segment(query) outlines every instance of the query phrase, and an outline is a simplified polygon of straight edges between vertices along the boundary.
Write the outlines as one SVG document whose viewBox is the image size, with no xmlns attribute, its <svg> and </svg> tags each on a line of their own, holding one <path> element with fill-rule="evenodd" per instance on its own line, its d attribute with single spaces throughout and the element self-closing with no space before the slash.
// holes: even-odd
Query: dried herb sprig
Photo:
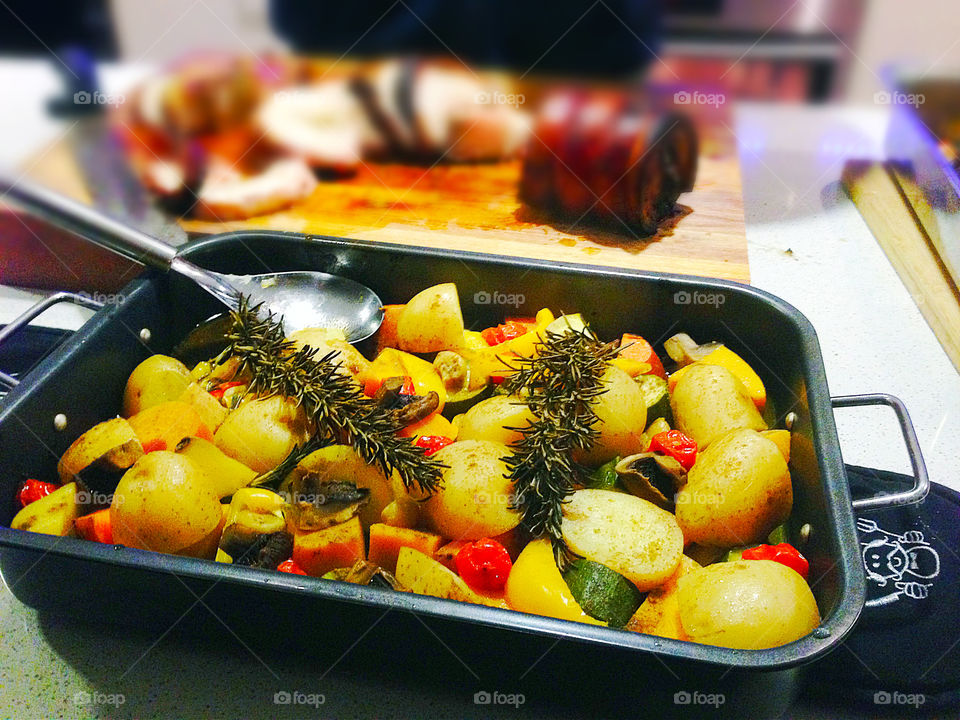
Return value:
<svg viewBox="0 0 960 720">
<path fill-rule="evenodd" d="M 520 510 L 522 526 L 535 537 L 546 536 L 550 538 L 558 567 L 563 571 L 577 555 L 566 545 L 561 533 L 562 507 L 577 486 L 584 484 L 589 471 L 574 459 L 575 454 L 590 449 L 598 435 L 598 418 L 593 408 L 597 398 L 605 392 L 602 379 L 608 363 L 618 353 L 615 343 L 603 344 L 588 329 L 580 332 L 571 329 L 568 333 L 547 332 L 534 357 L 517 360 L 512 368 L 517 371 L 506 380 L 504 388 L 512 394 L 522 394 L 536 419 L 527 427 L 517 429 L 522 435 L 512 446 L 514 453 L 505 459 L 509 470 L 508 476 L 514 481 L 514 507 Z"/>
<path fill-rule="evenodd" d="M 250 306 L 248 298 L 243 297 L 233 316 L 233 325 L 227 336 L 229 345 L 220 358 L 233 355 L 241 359 L 237 375 L 250 374 L 247 393 L 262 397 L 279 395 L 295 399 L 303 408 L 321 438 L 331 442 L 349 443 L 367 463 L 377 467 L 389 477 L 395 470 L 407 489 L 418 488 L 429 494 L 441 486 L 443 464 L 425 455 L 425 451 L 406 438 L 396 436 L 397 424 L 395 416 L 381 409 L 361 391 L 347 374 L 341 373 L 335 350 L 321 357 L 315 348 L 303 347 L 297 350 L 294 343 L 286 339 L 281 320 L 269 314 L 261 318 L 259 306 Z"/>
</svg>

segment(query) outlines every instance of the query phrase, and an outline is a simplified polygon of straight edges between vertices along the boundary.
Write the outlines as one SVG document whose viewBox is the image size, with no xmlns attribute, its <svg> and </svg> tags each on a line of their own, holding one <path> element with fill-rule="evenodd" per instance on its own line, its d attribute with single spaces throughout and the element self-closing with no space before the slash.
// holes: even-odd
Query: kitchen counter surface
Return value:
<svg viewBox="0 0 960 720">
<path fill-rule="evenodd" d="M 956 459 L 960 456 L 960 378 L 917 309 L 917 300 L 909 294 L 838 182 L 845 158 L 881 157 L 887 115 L 881 107 L 739 105 L 734 114 L 743 175 L 751 283 L 790 302 L 809 318 L 819 335 L 831 395 L 888 392 L 902 398 L 911 413 L 932 481 L 960 490 Z M 0 591 L 0 713 L 14 718 L 111 716 L 224 716 L 275 717 L 279 715 L 450 717 L 538 717 L 535 697 L 520 707 L 474 705 L 472 670 L 464 667 L 464 686 L 414 688 L 385 681 L 381 673 L 374 682 L 349 669 L 349 659 L 327 668 L 299 667 L 296 662 L 263 661 L 224 629 L 222 642 L 200 641 L 187 621 L 167 634 L 102 627 L 40 614 L 18 603 L 4 586 Z M 56 91 L 55 73 L 38 63 L 0 61 L 0 83 L 8 112 L 0 113 L 0 167 L 21 164 L 62 133 L 66 125 L 45 116 L 43 102 Z M 837 421 L 845 462 L 908 473 L 910 466 L 892 411 L 865 407 L 837 412 Z M 0 324 L 9 321 L 42 295 L 0 285 Z M 62 307 L 42 317 L 42 325 L 77 328 L 90 313 L 75 307 Z M 144 71 L 140 68 L 108 68 L 102 75 L 106 92 L 120 92 Z M 325 696 L 320 707 L 274 705 L 273 694 L 284 690 Z M 795 718 L 835 718 L 837 711 L 800 699 L 787 716 Z M 443 643 L 428 627 L 410 642 Z"/>
</svg>

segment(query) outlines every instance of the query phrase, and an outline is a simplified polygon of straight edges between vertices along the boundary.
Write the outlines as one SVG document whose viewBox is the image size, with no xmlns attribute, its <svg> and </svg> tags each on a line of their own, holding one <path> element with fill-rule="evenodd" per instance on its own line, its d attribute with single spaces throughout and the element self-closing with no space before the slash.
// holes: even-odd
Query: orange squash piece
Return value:
<svg viewBox="0 0 960 720">
<path fill-rule="evenodd" d="M 407 528 L 391 526 L 381 523 L 377 523 L 370 526 L 370 539 L 368 560 L 391 572 L 395 572 L 400 549 L 404 547 L 410 547 L 430 557 L 434 556 L 444 540 L 441 536 L 431 533 Z"/>
<path fill-rule="evenodd" d="M 355 517 L 348 521 L 321 530 L 309 531 L 295 530 L 292 560 L 309 575 L 319 577 L 334 569 L 352 566 L 356 561 L 365 559 L 365 545 L 363 532 L 359 517 Z"/>
<path fill-rule="evenodd" d="M 145 452 L 164 450 L 173 451 L 183 438 L 195 436 L 212 442 L 214 436 L 192 405 L 178 401 L 169 401 L 150 407 L 130 417 L 128 421 L 142 445 Z"/>
</svg>

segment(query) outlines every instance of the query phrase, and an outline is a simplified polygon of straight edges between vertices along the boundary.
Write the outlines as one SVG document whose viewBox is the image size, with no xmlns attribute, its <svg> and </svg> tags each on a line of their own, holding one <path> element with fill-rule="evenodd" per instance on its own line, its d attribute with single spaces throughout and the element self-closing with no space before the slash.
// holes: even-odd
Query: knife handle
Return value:
<svg viewBox="0 0 960 720">
<path fill-rule="evenodd" d="M 120 222 L 88 206 L 49 190 L 23 178 L 13 178 L 0 173 L 0 201 L 9 198 L 31 213 L 59 227 L 74 233 L 98 245 L 134 261 L 167 271 L 177 254 L 176 248 Z"/>
</svg>

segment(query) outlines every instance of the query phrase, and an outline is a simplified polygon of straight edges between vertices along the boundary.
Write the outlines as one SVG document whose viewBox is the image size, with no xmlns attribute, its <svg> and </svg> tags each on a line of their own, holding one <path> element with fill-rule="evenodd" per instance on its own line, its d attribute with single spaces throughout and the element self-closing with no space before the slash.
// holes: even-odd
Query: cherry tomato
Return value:
<svg viewBox="0 0 960 720">
<path fill-rule="evenodd" d="M 21 507 L 23 507 L 50 494 L 54 491 L 58 489 L 58 485 L 41 481 L 34 479 L 28 479 L 23 484 L 17 494 L 18 501 Z"/>
<path fill-rule="evenodd" d="M 512 561 L 506 548 L 496 540 L 485 538 L 467 544 L 457 553 L 455 562 L 458 573 L 471 589 L 482 592 L 495 592 L 503 590 L 512 566 Z"/>
<path fill-rule="evenodd" d="M 452 443 L 452 439 L 444 436 L 436 435 L 431 436 L 421 436 L 417 438 L 414 444 L 425 449 L 425 455 L 429 456 L 446 446 Z"/>
<path fill-rule="evenodd" d="M 697 458 L 697 442 L 678 430 L 669 430 L 657 434 L 652 437 L 649 449 L 654 452 L 660 452 L 665 455 L 672 457 L 679 462 L 684 469 L 689 471 Z"/>
<path fill-rule="evenodd" d="M 782 543 L 775 545 L 763 544 L 743 551 L 741 557 L 746 560 L 771 560 L 786 565 L 797 572 L 806 579 L 809 571 L 809 564 L 805 557 L 795 548 L 788 543 Z"/>
<path fill-rule="evenodd" d="M 225 382 L 218 385 L 210 391 L 211 395 L 218 400 L 222 398 L 226 390 L 233 387 L 243 385 L 244 383 L 240 381 L 232 381 L 228 382 Z"/>
<path fill-rule="evenodd" d="M 277 571 L 300 575 L 307 575 L 307 573 L 295 563 L 291 558 L 278 565 Z"/>
</svg>

